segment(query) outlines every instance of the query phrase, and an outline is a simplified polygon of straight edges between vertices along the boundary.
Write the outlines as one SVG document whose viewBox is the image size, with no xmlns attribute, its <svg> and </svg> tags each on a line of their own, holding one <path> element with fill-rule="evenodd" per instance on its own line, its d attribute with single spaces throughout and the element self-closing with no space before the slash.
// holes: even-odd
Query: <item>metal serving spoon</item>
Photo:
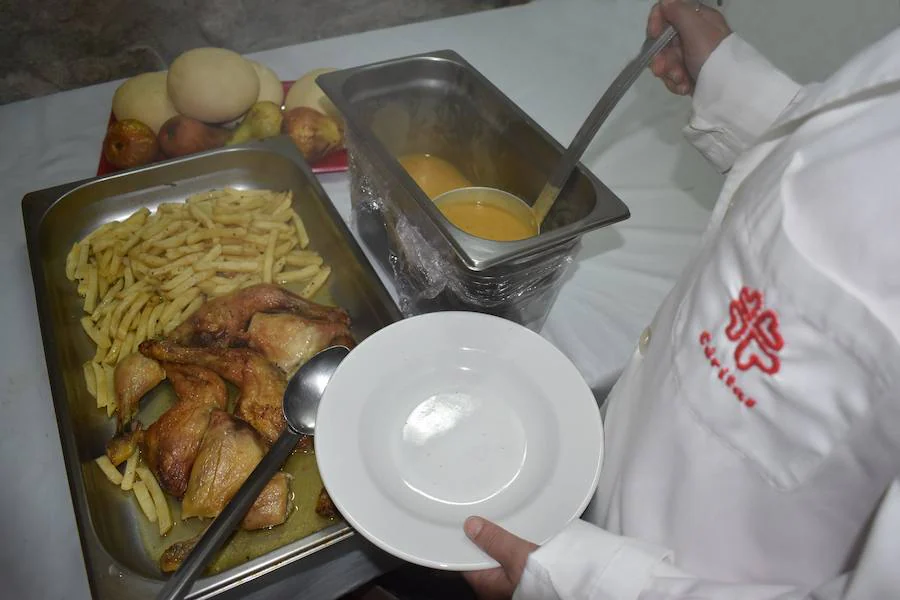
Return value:
<svg viewBox="0 0 900 600">
<path fill-rule="evenodd" d="M 650 63 L 653 58 L 658 54 L 674 39 L 676 32 L 672 26 L 668 26 L 659 37 L 645 41 L 638 55 L 626 66 L 609 87 L 595 106 L 556 165 L 535 203 L 533 208 L 538 226 L 540 227 L 589 144 L 607 118 L 621 99 Z"/>
<path fill-rule="evenodd" d="M 492 200 L 501 205 L 508 204 L 511 198 L 515 198 L 533 213 L 536 226 L 539 232 L 543 222 L 594 136 L 618 103 L 649 64 L 651 60 L 669 44 L 677 33 L 672 26 L 668 26 L 659 37 L 645 41 L 638 55 L 630 61 L 609 87 L 595 106 L 557 163 L 533 206 L 529 208 L 523 200 L 507 192 L 494 188 L 462 188 L 446 192 L 434 199 L 435 204 L 475 197 L 471 194 L 478 194 L 478 202 L 488 202 Z"/>
<path fill-rule="evenodd" d="M 324 350 L 314 356 L 298 370 L 288 383 L 283 400 L 283 410 L 287 425 L 283 432 L 224 509 L 209 526 L 200 540 L 177 571 L 170 578 L 157 596 L 157 600 L 174 600 L 183 598 L 196 578 L 212 556 L 225 543 L 271 478 L 282 466 L 298 442 L 302 435 L 314 435 L 317 411 L 320 400 L 335 370 L 350 351 L 347 347 L 335 346 Z"/>
</svg>

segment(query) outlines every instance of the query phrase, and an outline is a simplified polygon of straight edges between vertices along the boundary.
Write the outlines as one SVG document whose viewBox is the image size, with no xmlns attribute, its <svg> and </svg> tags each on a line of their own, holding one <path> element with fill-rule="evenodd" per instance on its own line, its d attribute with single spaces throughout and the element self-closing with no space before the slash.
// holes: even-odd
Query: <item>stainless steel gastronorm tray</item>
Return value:
<svg viewBox="0 0 900 600">
<path fill-rule="evenodd" d="M 319 75 L 317 81 L 347 121 L 348 131 L 377 169 L 378 192 L 423 229 L 425 237 L 450 247 L 470 273 L 513 268 L 529 258 L 550 253 L 588 232 L 626 219 L 631 215 L 626 205 L 582 164 L 578 165 L 543 224 L 540 236 L 514 242 L 495 242 L 468 235 L 448 222 L 396 159 L 407 154 L 434 154 L 452 162 L 475 185 L 499 188 L 533 204 L 565 149 L 487 78 L 456 52 L 445 50 L 394 59 Z"/>
<path fill-rule="evenodd" d="M 153 598 L 164 581 L 154 561 L 148 556 L 140 537 L 138 519 L 142 519 L 131 499 L 112 488 L 91 461 L 104 452 L 105 442 L 111 437 L 115 425 L 100 412 L 84 386 L 81 365 L 93 355 L 93 347 L 78 323 L 83 310 L 74 285 L 65 278 L 64 260 L 73 243 L 104 222 L 125 217 L 141 206 L 153 209 L 162 202 L 181 201 L 191 194 L 219 187 L 290 189 L 294 192 L 294 206 L 307 225 L 312 247 L 333 267 L 328 290 L 335 303 L 348 309 L 353 321 L 353 332 L 358 340 L 401 318 L 399 311 L 312 172 L 288 138 L 274 139 L 212 151 L 95 179 L 81 181 L 29 193 L 22 200 L 24 224 L 51 389 L 74 506 L 92 593 L 98 598 Z M 295 569 L 302 569 L 303 558 L 329 547 L 328 555 L 348 545 L 353 531 L 341 521 L 326 529 L 223 572 L 198 580 L 191 592 L 190 598 L 210 598 L 300 560 Z"/>
<path fill-rule="evenodd" d="M 320 75 L 316 80 L 346 119 L 354 224 L 362 240 L 388 271 L 393 273 L 404 311 L 409 314 L 442 310 L 471 310 L 498 315 L 539 331 L 556 297 L 573 254 L 584 233 L 630 218 L 628 206 L 583 165 L 578 166 L 543 224 L 540 235 L 520 241 L 496 242 L 474 237 L 451 225 L 405 170 L 398 159 L 409 154 L 431 154 L 450 161 L 472 184 L 503 189 L 533 204 L 565 149 L 473 66 L 453 51 L 439 51 L 384 61 Z"/>
</svg>

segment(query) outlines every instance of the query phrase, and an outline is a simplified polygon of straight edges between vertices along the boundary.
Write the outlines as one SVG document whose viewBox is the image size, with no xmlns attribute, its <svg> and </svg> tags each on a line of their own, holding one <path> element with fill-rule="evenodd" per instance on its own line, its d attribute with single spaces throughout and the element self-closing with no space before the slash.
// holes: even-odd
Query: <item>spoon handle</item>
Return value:
<svg viewBox="0 0 900 600">
<path fill-rule="evenodd" d="M 609 87 L 593 109 L 556 165 L 533 207 L 538 226 L 542 223 L 557 197 L 571 175 L 581 157 L 600 127 L 612 112 L 615 107 L 655 56 L 672 41 L 677 33 L 672 26 L 668 26 L 658 38 L 646 40 L 639 54 L 626 66 Z"/>
<path fill-rule="evenodd" d="M 223 510 L 206 530 L 200 540 L 179 568 L 165 584 L 158 595 L 156 600 L 174 600 L 183 598 L 187 593 L 191 585 L 212 556 L 226 542 L 271 478 L 281 467 L 301 437 L 286 426 L 284 431 Z"/>
</svg>

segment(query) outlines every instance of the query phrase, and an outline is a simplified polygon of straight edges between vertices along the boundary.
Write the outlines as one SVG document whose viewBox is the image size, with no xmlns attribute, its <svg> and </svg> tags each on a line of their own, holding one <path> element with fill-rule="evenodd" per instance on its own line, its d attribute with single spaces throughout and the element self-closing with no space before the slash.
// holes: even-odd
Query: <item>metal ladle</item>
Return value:
<svg viewBox="0 0 900 600">
<path fill-rule="evenodd" d="M 191 585 L 213 555 L 228 539 L 274 474 L 280 469 L 303 435 L 314 435 L 317 411 L 320 400 L 335 370 L 350 351 L 347 347 L 335 346 L 324 350 L 314 356 L 298 370 L 288 383 L 283 399 L 283 408 L 286 424 L 283 432 L 227 505 L 206 530 L 200 540 L 179 568 L 164 585 L 157 597 L 158 600 L 174 600 L 182 598 L 187 594 Z"/>
<path fill-rule="evenodd" d="M 543 222 L 594 136 L 621 99 L 656 55 L 660 52 L 674 39 L 676 32 L 672 26 L 668 26 L 659 37 L 645 41 L 638 56 L 631 60 L 609 87 L 595 106 L 556 165 L 549 178 L 532 207 L 514 195 L 499 189 L 483 187 L 475 188 L 461 188 L 444 193 L 434 199 L 436 205 L 456 199 L 461 200 L 463 196 L 470 196 L 477 191 L 479 203 L 492 200 L 501 205 L 509 202 L 511 197 L 523 203 L 533 214 L 539 232 Z"/>
</svg>

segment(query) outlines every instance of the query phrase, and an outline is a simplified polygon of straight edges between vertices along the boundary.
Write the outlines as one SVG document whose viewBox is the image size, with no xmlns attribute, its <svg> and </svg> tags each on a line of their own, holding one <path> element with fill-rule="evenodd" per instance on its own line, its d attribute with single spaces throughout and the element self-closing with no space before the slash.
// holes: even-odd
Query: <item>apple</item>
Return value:
<svg viewBox="0 0 900 600">
<path fill-rule="evenodd" d="M 172 158 L 218 148 L 224 145 L 230 134 L 226 129 L 212 126 L 181 114 L 168 120 L 161 126 L 158 137 L 158 143 L 164 154 L 168 157 Z"/>
<path fill-rule="evenodd" d="M 103 153 L 107 161 L 118 169 L 130 168 L 150 163 L 158 157 L 159 147 L 156 136 L 151 128 L 137 119 L 125 119 L 114 123 L 108 129 L 103 145 Z"/>
<path fill-rule="evenodd" d="M 334 118 L 307 107 L 297 107 L 284 112 L 282 124 L 282 131 L 290 136 L 307 161 L 311 164 L 343 146 L 343 128 L 341 123 Z"/>
</svg>

